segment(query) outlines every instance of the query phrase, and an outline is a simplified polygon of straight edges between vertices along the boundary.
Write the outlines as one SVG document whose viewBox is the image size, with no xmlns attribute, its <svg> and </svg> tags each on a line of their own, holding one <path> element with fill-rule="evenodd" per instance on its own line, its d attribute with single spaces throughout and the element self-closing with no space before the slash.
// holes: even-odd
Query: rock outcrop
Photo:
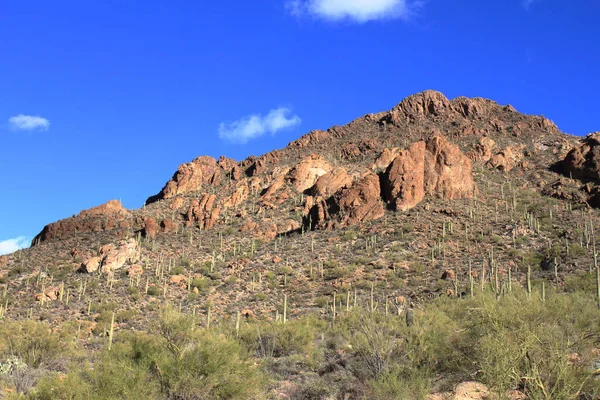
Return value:
<svg viewBox="0 0 600 400">
<path fill-rule="evenodd" d="M 417 206 L 426 196 L 434 196 L 450 200 L 472 197 L 475 186 L 473 178 L 471 161 L 456 145 L 452 144 L 443 136 L 434 136 L 428 140 L 414 143 L 409 149 L 400 151 L 397 156 L 387 169 L 383 181 L 383 195 L 389 206 L 394 210 L 405 211 Z"/>
<path fill-rule="evenodd" d="M 187 213 L 187 218 L 186 225 L 190 226 L 195 222 L 200 229 L 211 229 L 216 225 L 221 211 L 221 206 L 216 203 L 217 196 L 213 194 L 204 194 L 200 200 L 195 199 L 193 200 Z"/>
<path fill-rule="evenodd" d="M 312 189 L 312 195 L 317 196 L 329 197 L 331 196 L 341 189 L 351 185 L 353 181 L 353 177 L 347 173 L 346 169 L 342 167 L 338 167 L 319 177 Z"/>
<path fill-rule="evenodd" d="M 384 195 L 387 202 L 394 210 L 405 211 L 412 208 L 421 202 L 425 195 L 425 154 L 426 146 L 425 142 L 417 142 L 408 149 L 398 152 L 398 155 L 389 166 L 385 174 L 384 187 Z"/>
<path fill-rule="evenodd" d="M 318 178 L 333 170 L 333 166 L 321 156 L 317 155 L 311 155 L 301 161 L 289 171 L 287 179 L 290 183 L 297 191 L 302 192 L 312 187 L 316 182 Z"/>
<path fill-rule="evenodd" d="M 103 273 L 108 274 L 112 274 L 117 270 L 121 269 L 124 265 L 128 263 L 132 264 L 136 262 L 140 259 L 140 250 L 135 239 L 131 238 L 120 242 L 116 244 L 108 244 L 101 247 L 98 251 L 98 255 L 85 260 L 78 271 L 88 273 L 92 273 L 96 271 L 100 268 Z"/>
<path fill-rule="evenodd" d="M 570 176 L 576 179 L 593 180 L 600 181 L 600 132 L 596 132 L 588 135 L 583 141 L 582 144 L 572 149 L 567 155 L 562 163 L 562 171 L 566 176 Z"/>
<path fill-rule="evenodd" d="M 223 178 L 224 172 L 224 168 L 230 172 L 232 172 L 231 162 L 225 160 L 221 160 L 220 165 L 213 157 L 207 156 L 201 156 L 188 163 L 180 165 L 177 171 L 167 183 L 160 193 L 155 196 L 150 197 L 146 202 L 147 205 L 162 199 L 168 199 L 179 195 L 196 192 L 202 190 L 205 185 L 218 185 Z"/>
<path fill-rule="evenodd" d="M 123 207 L 119 200 L 111 200 L 105 204 L 86 210 L 75 216 L 47 225 L 32 241 L 32 246 L 51 239 L 65 239 L 73 236 L 81 232 L 98 232 L 114 230 L 118 228 L 125 229 L 131 228 L 133 224 L 131 213 Z"/>
<path fill-rule="evenodd" d="M 137 243 L 135 239 L 131 239 L 121 242 L 116 245 L 111 244 L 101 247 L 98 252 L 99 256 L 102 260 L 101 267 L 102 273 L 111 274 L 115 271 L 123 267 L 127 263 L 134 263 L 138 261 L 140 257 L 140 251 Z"/>
<path fill-rule="evenodd" d="M 426 195 L 434 196 L 449 200 L 465 198 L 472 198 L 475 186 L 472 173 L 472 165 L 470 160 L 462 152 L 458 146 L 451 143 L 443 136 L 435 136 L 426 142 L 425 161 L 425 175 L 424 182 Z"/>
<path fill-rule="evenodd" d="M 380 197 L 380 186 L 379 177 L 374 174 L 368 174 L 354 183 L 351 187 L 343 188 L 328 200 L 326 200 L 322 197 L 317 198 L 310 212 L 311 227 L 319 229 L 329 229 L 340 226 L 345 226 L 378 219 L 382 217 L 385 212 L 383 204 Z"/>
</svg>

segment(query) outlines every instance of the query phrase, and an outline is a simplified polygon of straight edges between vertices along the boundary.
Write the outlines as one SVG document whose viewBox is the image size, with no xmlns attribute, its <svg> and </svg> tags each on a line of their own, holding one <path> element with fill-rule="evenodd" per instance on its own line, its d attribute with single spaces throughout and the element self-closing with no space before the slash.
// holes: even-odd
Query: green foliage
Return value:
<svg viewBox="0 0 600 400">
<path fill-rule="evenodd" d="M 62 330 L 56 330 L 53 332 L 51 326 L 44 322 L 28 321 L 3 321 L 0 325 L 0 357 L 3 359 L 14 357 L 23 361 L 26 365 L 34 368 L 45 367 L 51 367 L 56 363 L 72 354 L 73 348 L 73 339 L 69 332 Z"/>
<path fill-rule="evenodd" d="M 292 320 L 285 324 L 279 323 L 262 323 L 250 324 L 245 327 L 240 334 L 240 340 L 246 347 L 250 351 L 262 358 L 277 358 L 289 356 L 295 354 L 311 354 L 313 348 L 315 336 L 315 327 L 316 321 L 313 323 L 308 323 L 304 320 Z"/>
</svg>

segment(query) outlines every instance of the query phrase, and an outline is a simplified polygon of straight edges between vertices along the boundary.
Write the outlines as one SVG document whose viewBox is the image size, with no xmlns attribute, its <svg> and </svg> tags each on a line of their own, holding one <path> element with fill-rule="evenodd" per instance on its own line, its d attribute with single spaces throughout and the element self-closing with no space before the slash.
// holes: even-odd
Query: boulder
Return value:
<svg viewBox="0 0 600 400">
<path fill-rule="evenodd" d="M 127 263 L 134 263 L 138 261 L 140 257 L 140 252 L 135 238 L 120 242 L 117 246 L 111 244 L 101 247 L 99 251 L 99 255 L 102 260 L 102 272 L 105 273 L 110 274 L 121 268 Z"/>
<path fill-rule="evenodd" d="M 248 199 L 250 191 L 247 182 L 240 182 L 236 188 L 235 192 L 228 198 L 227 198 L 223 204 L 224 209 L 232 208 L 236 208 Z"/>
<path fill-rule="evenodd" d="M 162 232 L 166 233 L 173 232 L 177 231 L 178 224 L 169 219 L 165 219 L 161 222 L 160 227 Z"/>
<path fill-rule="evenodd" d="M 507 146 L 503 151 L 499 152 L 490 158 L 486 165 L 492 168 L 507 172 L 511 171 L 521 163 L 523 156 L 523 146 Z"/>
<path fill-rule="evenodd" d="M 132 264 L 127 271 L 128 276 L 131 277 L 135 277 L 140 276 L 143 274 L 144 270 L 142 266 L 138 264 Z"/>
<path fill-rule="evenodd" d="M 158 224 L 155 218 L 151 217 L 145 218 L 144 225 L 143 233 L 146 238 L 155 239 L 160 229 Z"/>
<path fill-rule="evenodd" d="M 80 271 L 86 273 L 92 273 L 96 271 L 97 271 L 101 264 L 102 260 L 100 257 L 96 256 L 90 258 L 83 262 L 80 268 Z"/>
<path fill-rule="evenodd" d="M 402 149 L 395 147 L 393 148 L 386 148 L 375 161 L 372 167 L 373 170 L 378 171 L 385 171 L 394 160 L 399 154 Z"/>
<path fill-rule="evenodd" d="M 321 156 L 314 154 L 306 158 L 305 158 L 292 168 L 286 178 L 297 191 L 302 192 L 312 187 L 316 182 L 318 178 L 333 170 L 333 166 Z"/>
<path fill-rule="evenodd" d="M 329 197 L 341 189 L 350 186 L 353 181 L 353 177 L 347 173 L 346 169 L 342 167 L 336 167 L 331 171 L 319 177 L 312 189 L 313 196 L 318 196 Z"/>
</svg>

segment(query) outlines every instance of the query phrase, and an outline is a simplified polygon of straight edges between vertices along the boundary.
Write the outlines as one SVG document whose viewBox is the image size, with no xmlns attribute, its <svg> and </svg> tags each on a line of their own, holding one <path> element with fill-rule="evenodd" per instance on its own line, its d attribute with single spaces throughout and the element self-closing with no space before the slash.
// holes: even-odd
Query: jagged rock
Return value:
<svg viewBox="0 0 600 400">
<path fill-rule="evenodd" d="M 101 247 L 99 251 L 99 255 L 102 260 L 102 272 L 105 273 L 110 274 L 121 268 L 127 263 L 134 263 L 138 261 L 140 257 L 140 252 L 137 243 L 134 238 L 129 240 L 120 242 L 117 246 L 111 244 Z"/>
<path fill-rule="evenodd" d="M 251 177 L 264 173 L 266 170 L 266 162 L 264 159 L 260 158 L 252 161 L 247 167 L 245 171 L 246 175 L 250 177 Z M 253 158 L 249 158 L 246 162 L 251 161 L 252 159 Z"/>
<path fill-rule="evenodd" d="M 288 174 L 287 179 L 297 191 L 302 192 L 310 188 L 314 185 L 318 178 L 325 174 L 333 169 L 333 166 L 321 156 L 313 154 L 299 162 Z"/>
<path fill-rule="evenodd" d="M 377 147 L 374 141 L 369 140 L 356 143 L 347 143 L 342 146 L 340 150 L 340 155 L 341 159 L 346 160 L 351 160 L 359 157 L 365 154 L 371 150 Z"/>
<path fill-rule="evenodd" d="M 2 256 L 0 256 L 0 269 L 1 269 L 5 268 L 8 264 L 8 257 L 4 255 Z"/>
<path fill-rule="evenodd" d="M 118 200 L 112 200 L 104 204 L 85 210 L 75 216 L 47 225 L 32 241 L 32 246 L 51 239 L 65 239 L 75 235 L 79 232 L 94 232 L 109 231 L 118 228 L 126 229 L 131 227 L 132 223 L 132 216 L 130 212 L 126 210 Z"/>
<path fill-rule="evenodd" d="M 41 301 L 43 296 L 44 297 L 44 301 L 54 301 L 58 299 L 60 295 L 60 288 L 58 287 L 51 287 L 53 288 L 48 288 L 42 293 L 36 295 L 35 297 L 36 301 Z"/>
<path fill-rule="evenodd" d="M 194 199 L 191 204 L 187 214 L 187 220 L 186 225 L 190 226 L 192 222 L 196 222 L 200 229 L 210 229 L 215 226 L 221 211 L 221 207 L 215 204 L 217 197 L 213 194 L 204 194 L 200 200 Z"/>
<path fill-rule="evenodd" d="M 165 219 L 161 222 L 160 226 L 162 232 L 167 233 L 175 231 L 177 231 L 178 228 L 176 223 L 169 219 Z"/>
<path fill-rule="evenodd" d="M 81 272 L 88 273 L 92 273 L 96 271 L 97 271 L 101 264 L 102 260 L 100 257 L 95 256 L 90 258 L 82 263 L 80 270 Z"/>
<path fill-rule="evenodd" d="M 452 109 L 460 114 L 464 117 L 471 117 L 484 115 L 488 114 L 491 109 L 499 105 L 495 102 L 487 99 L 481 98 L 469 98 L 461 96 L 454 99 L 450 102 Z"/>
<path fill-rule="evenodd" d="M 201 190 L 205 184 L 217 184 L 220 182 L 222 171 L 214 158 L 207 156 L 201 156 L 189 163 L 183 164 L 178 168 L 178 170 L 158 195 L 150 197 L 146 202 L 147 205 L 162 199 L 168 199 L 180 195 Z"/>
<path fill-rule="evenodd" d="M 297 140 L 292 142 L 287 146 L 291 147 L 304 148 L 304 147 L 313 146 L 322 142 L 329 140 L 331 136 L 329 133 L 321 130 L 314 130 L 305 135 L 301 137 Z"/>
<path fill-rule="evenodd" d="M 498 169 L 502 171 L 508 172 L 517 167 L 522 160 L 523 156 L 523 146 L 507 146 L 504 150 L 494 155 L 487 163 L 488 166 Z"/>
<path fill-rule="evenodd" d="M 144 228 L 143 232 L 144 236 L 151 239 L 155 239 L 159 231 L 159 225 L 156 220 L 156 219 L 152 217 L 149 217 L 144 219 Z"/>
<path fill-rule="evenodd" d="M 472 173 L 472 165 L 470 160 L 463 154 L 458 146 L 450 143 L 444 136 L 436 136 L 426 141 L 425 164 L 425 178 L 424 182 L 426 195 L 430 195 L 439 197 L 449 200 L 472 197 L 475 186 Z"/>
<path fill-rule="evenodd" d="M 386 200 L 395 210 L 404 211 L 412 208 L 421 202 L 425 195 L 425 155 L 426 143 L 421 141 L 413 144 L 408 150 L 400 151 L 397 156 L 387 169 L 385 176 L 384 195 Z"/>
<path fill-rule="evenodd" d="M 473 146 L 473 150 L 468 154 L 469 158 L 473 161 L 484 162 L 488 162 L 492 158 L 494 154 L 493 152 L 496 146 L 496 144 L 494 140 L 486 136 L 480 138 L 479 142 Z"/>
<path fill-rule="evenodd" d="M 235 208 L 237 207 L 247 200 L 250 192 L 250 188 L 248 187 L 247 182 L 241 182 L 237 187 L 234 193 L 222 204 L 225 209 L 231 208 Z"/>
<path fill-rule="evenodd" d="M 285 177 L 286 179 L 285 173 L 277 176 L 271 184 L 265 191 L 261 197 L 262 201 L 272 201 L 277 192 L 284 188 L 285 184 Z"/>
<path fill-rule="evenodd" d="M 421 202 L 426 195 L 440 197 L 448 200 L 471 197 L 475 186 L 473 178 L 471 161 L 460 150 L 458 146 L 451 144 L 444 136 L 435 136 L 425 142 L 421 141 L 413 144 L 409 149 L 401 151 L 388 168 L 384 176 L 383 193 L 385 199 L 392 208 L 396 210 L 405 211 L 412 208 Z"/>
<path fill-rule="evenodd" d="M 441 277 L 441 279 L 446 280 L 453 280 L 456 278 L 456 274 L 454 270 L 451 270 L 449 269 L 444 271 Z"/>
<path fill-rule="evenodd" d="M 336 167 L 335 169 L 319 177 L 311 190 L 314 196 L 318 196 L 329 197 L 341 189 L 349 186 L 352 184 L 353 180 L 352 176 L 348 174 L 345 168 L 341 167 Z"/>
<path fill-rule="evenodd" d="M 402 149 L 395 147 L 393 148 L 388 148 L 384 149 L 380 156 L 376 160 L 371 169 L 378 171 L 385 171 L 394 160 L 399 154 Z"/>
<path fill-rule="evenodd" d="M 228 177 L 233 180 L 237 180 L 241 179 L 242 171 L 239 167 L 237 161 L 233 159 L 225 157 L 226 156 L 221 156 L 217 162 L 217 163 L 223 170 Z"/>
<path fill-rule="evenodd" d="M 312 226 L 321 229 L 330 229 L 336 226 L 345 226 L 378 219 L 384 215 L 384 209 L 383 204 L 380 198 L 380 187 L 379 178 L 376 174 L 369 174 L 358 180 L 351 187 L 342 189 L 326 202 L 323 198 L 317 198 L 310 215 Z"/>
<path fill-rule="evenodd" d="M 587 135 L 582 144 L 572 149 L 567 155 L 562 163 L 562 172 L 567 176 L 571 176 L 576 179 L 600 180 L 600 131 Z"/>
<path fill-rule="evenodd" d="M 171 210 L 177 211 L 183 207 L 184 203 L 184 199 L 180 197 L 179 197 L 174 198 L 174 199 L 169 206 Z"/>
<path fill-rule="evenodd" d="M 403 120 L 411 120 L 432 115 L 436 116 L 451 108 L 450 102 L 442 93 L 432 90 L 428 90 L 423 92 L 407 97 L 390 112 L 390 118 L 392 123 L 397 123 Z"/>
</svg>

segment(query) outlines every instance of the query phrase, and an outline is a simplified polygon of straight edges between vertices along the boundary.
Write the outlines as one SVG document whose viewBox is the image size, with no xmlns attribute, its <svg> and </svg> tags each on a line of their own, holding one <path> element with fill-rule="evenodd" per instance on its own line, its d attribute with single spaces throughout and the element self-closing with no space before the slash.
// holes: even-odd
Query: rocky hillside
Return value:
<svg viewBox="0 0 600 400">
<path fill-rule="evenodd" d="M 546 117 L 523 115 L 509 105 L 502 106 L 488 99 L 459 97 L 450 101 L 439 92 L 427 91 L 406 98 L 388 112 L 366 115 L 348 124 L 310 132 L 284 148 L 241 161 L 203 156 L 180 166 L 158 194 L 150 196 L 142 209 L 128 210 L 115 200 L 46 226 L 33 241 L 31 248 L 0 258 L 0 284 L 3 288 L 0 317 L 46 320 L 56 326 L 73 323 L 88 335 L 86 345 L 91 348 L 108 330 L 147 329 L 165 302 L 204 325 L 229 326 L 238 315 L 262 321 L 292 319 L 315 313 L 328 320 L 336 317 L 342 308 L 362 306 L 369 310 L 403 311 L 424 306 L 431 297 L 464 297 L 480 284 L 498 295 L 515 285 L 530 286 L 568 290 L 571 280 L 592 269 L 595 258 L 595 227 L 600 226 L 596 207 L 600 206 L 600 133 L 582 139 L 563 133 Z M 113 310 L 117 316 L 114 323 L 109 316 Z"/>
<path fill-rule="evenodd" d="M 366 115 L 344 126 L 310 132 L 284 148 L 239 162 L 223 157 L 216 160 L 205 155 L 180 166 L 158 195 L 149 197 L 143 209 L 127 210 L 116 200 L 46 226 L 33 241 L 33 248 L 1 258 L 0 273 L 16 300 L 13 313 L 24 316 L 41 299 L 54 300 L 60 291 L 79 292 L 77 299 L 85 309 L 82 291 L 93 301 L 118 297 L 127 306 L 140 310 L 141 324 L 155 292 L 189 310 L 211 306 L 214 315 L 241 308 L 254 315 L 273 316 L 285 292 L 294 301 L 294 314 L 314 309 L 321 297 L 350 290 L 366 296 L 369 288 L 388 299 L 411 298 L 416 302 L 425 297 L 460 290 L 452 281 L 445 284 L 438 278 L 459 275 L 463 283 L 469 263 L 478 269 L 495 268 L 505 279 L 511 269 L 513 279 L 524 279 L 523 270 L 529 262 L 536 274 L 552 254 L 561 275 L 588 266 L 568 252 L 568 245 L 589 248 L 590 227 L 597 215 L 587 210 L 598 203 L 599 156 L 597 134 L 581 140 L 563 133 L 547 118 L 520 114 L 513 107 L 478 98 L 447 99 L 439 92 L 427 91 L 406 98 L 390 111 Z M 77 310 L 52 315 L 59 319 L 79 318 Z M 145 295 L 134 299 L 126 293 L 132 284 Z M 91 281 L 99 282 L 93 290 L 83 288 Z M 47 281 L 41 294 L 40 279 Z"/>
</svg>

